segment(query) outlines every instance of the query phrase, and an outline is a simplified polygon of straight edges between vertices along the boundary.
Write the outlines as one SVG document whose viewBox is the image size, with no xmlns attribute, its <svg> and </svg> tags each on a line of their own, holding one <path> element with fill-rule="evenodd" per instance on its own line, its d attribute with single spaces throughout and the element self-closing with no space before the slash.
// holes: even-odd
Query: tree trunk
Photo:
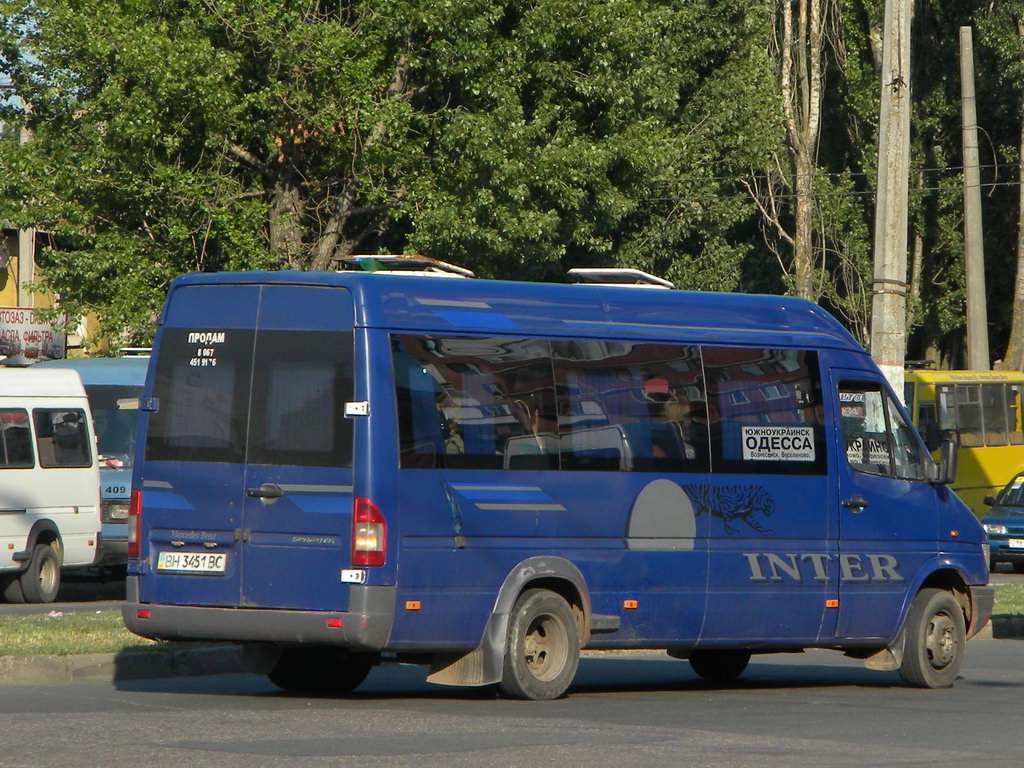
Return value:
<svg viewBox="0 0 1024 768">
<path fill-rule="evenodd" d="M 921 287 L 924 252 L 924 243 L 920 228 L 912 223 L 913 237 L 911 249 L 911 263 L 909 273 L 909 282 L 906 307 L 906 325 L 908 337 L 913 330 L 915 324 L 916 314 L 920 305 Z M 919 172 L 917 176 L 917 190 L 924 188 L 924 172 Z"/>
<path fill-rule="evenodd" d="M 781 23 L 778 42 L 780 61 L 779 78 L 793 178 L 792 187 L 794 196 L 793 253 L 793 275 L 796 295 L 814 301 L 819 297 L 814 288 L 813 197 L 815 158 L 819 140 L 823 77 L 824 37 L 822 31 L 822 6 L 830 0 L 798 0 L 797 4 L 786 0 L 777 0 Z"/>
<path fill-rule="evenodd" d="M 304 267 L 303 248 L 303 198 L 301 190 L 293 173 L 287 172 L 273 178 L 270 192 L 269 231 L 270 247 L 283 266 L 290 269 L 300 269 Z"/>
<path fill-rule="evenodd" d="M 814 301 L 817 297 L 813 284 L 813 229 L 812 225 L 813 205 L 813 166 L 807 153 L 803 152 L 796 155 L 794 166 L 796 170 L 795 174 L 794 247 L 794 275 L 796 295 L 801 298 Z"/>
</svg>

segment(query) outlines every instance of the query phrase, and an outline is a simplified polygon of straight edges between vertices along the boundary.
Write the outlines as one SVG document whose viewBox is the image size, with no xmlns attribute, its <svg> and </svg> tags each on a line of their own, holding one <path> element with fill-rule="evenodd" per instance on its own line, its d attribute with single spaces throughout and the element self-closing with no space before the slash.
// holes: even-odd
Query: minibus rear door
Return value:
<svg viewBox="0 0 1024 768">
<path fill-rule="evenodd" d="M 263 287 L 255 346 L 245 479 L 244 519 L 245 555 L 242 566 L 241 604 L 245 606 L 323 610 L 345 610 L 348 588 L 340 582 L 342 570 L 351 566 L 353 421 L 344 417 L 345 403 L 353 399 L 353 307 L 350 293 L 340 288 L 272 285 Z"/>
<path fill-rule="evenodd" d="M 345 610 L 348 589 L 340 583 L 341 570 L 350 562 L 352 491 L 352 422 L 344 417 L 344 404 L 352 398 L 353 310 L 350 295 L 345 289 L 280 285 L 188 285 L 173 292 L 158 341 L 143 485 L 143 558 L 150 559 L 152 572 L 139 582 L 143 602 Z"/>
</svg>

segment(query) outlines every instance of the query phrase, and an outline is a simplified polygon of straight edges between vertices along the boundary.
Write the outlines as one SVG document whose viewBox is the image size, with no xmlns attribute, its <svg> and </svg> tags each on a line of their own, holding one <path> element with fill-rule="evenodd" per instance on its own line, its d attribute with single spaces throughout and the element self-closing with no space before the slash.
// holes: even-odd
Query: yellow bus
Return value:
<svg viewBox="0 0 1024 768">
<path fill-rule="evenodd" d="M 961 371 L 910 369 L 905 372 L 905 403 L 929 449 L 936 453 L 942 440 L 952 438 L 958 443 L 958 471 L 952 488 L 979 518 L 988 510 L 982 499 L 994 495 L 1018 472 L 1024 470 L 1024 434 L 1021 411 L 1024 373 L 1017 371 Z"/>
</svg>

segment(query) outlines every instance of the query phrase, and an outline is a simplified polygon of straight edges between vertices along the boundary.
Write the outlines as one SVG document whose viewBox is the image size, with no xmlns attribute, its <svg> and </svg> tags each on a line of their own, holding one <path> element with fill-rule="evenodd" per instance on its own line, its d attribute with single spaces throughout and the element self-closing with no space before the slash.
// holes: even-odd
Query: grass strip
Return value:
<svg viewBox="0 0 1024 768">
<path fill-rule="evenodd" d="M 60 656 L 78 654 L 158 651 L 169 652 L 190 648 L 216 645 L 216 643 L 195 643 L 152 641 L 133 634 L 125 628 L 119 610 L 104 610 L 45 614 L 0 616 L 0 656 L 45 654 Z"/>
<path fill-rule="evenodd" d="M 995 602 L 993 610 L 993 616 L 1003 618 L 1018 618 L 1024 616 L 1024 584 L 1017 583 L 1009 584 L 995 584 Z"/>
</svg>

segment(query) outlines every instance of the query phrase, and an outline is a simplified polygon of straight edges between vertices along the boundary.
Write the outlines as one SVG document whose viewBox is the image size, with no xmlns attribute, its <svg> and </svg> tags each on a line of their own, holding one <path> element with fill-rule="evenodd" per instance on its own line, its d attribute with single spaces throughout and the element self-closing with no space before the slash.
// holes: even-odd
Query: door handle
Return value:
<svg viewBox="0 0 1024 768">
<path fill-rule="evenodd" d="M 842 506 L 852 510 L 855 514 L 861 512 L 869 504 L 861 495 L 855 495 L 841 502 Z"/>
<path fill-rule="evenodd" d="M 258 498 L 266 502 L 276 500 L 284 495 L 283 489 L 278 485 L 274 483 L 265 483 L 257 488 L 249 488 L 246 492 L 247 496 L 254 498 Z"/>
</svg>

